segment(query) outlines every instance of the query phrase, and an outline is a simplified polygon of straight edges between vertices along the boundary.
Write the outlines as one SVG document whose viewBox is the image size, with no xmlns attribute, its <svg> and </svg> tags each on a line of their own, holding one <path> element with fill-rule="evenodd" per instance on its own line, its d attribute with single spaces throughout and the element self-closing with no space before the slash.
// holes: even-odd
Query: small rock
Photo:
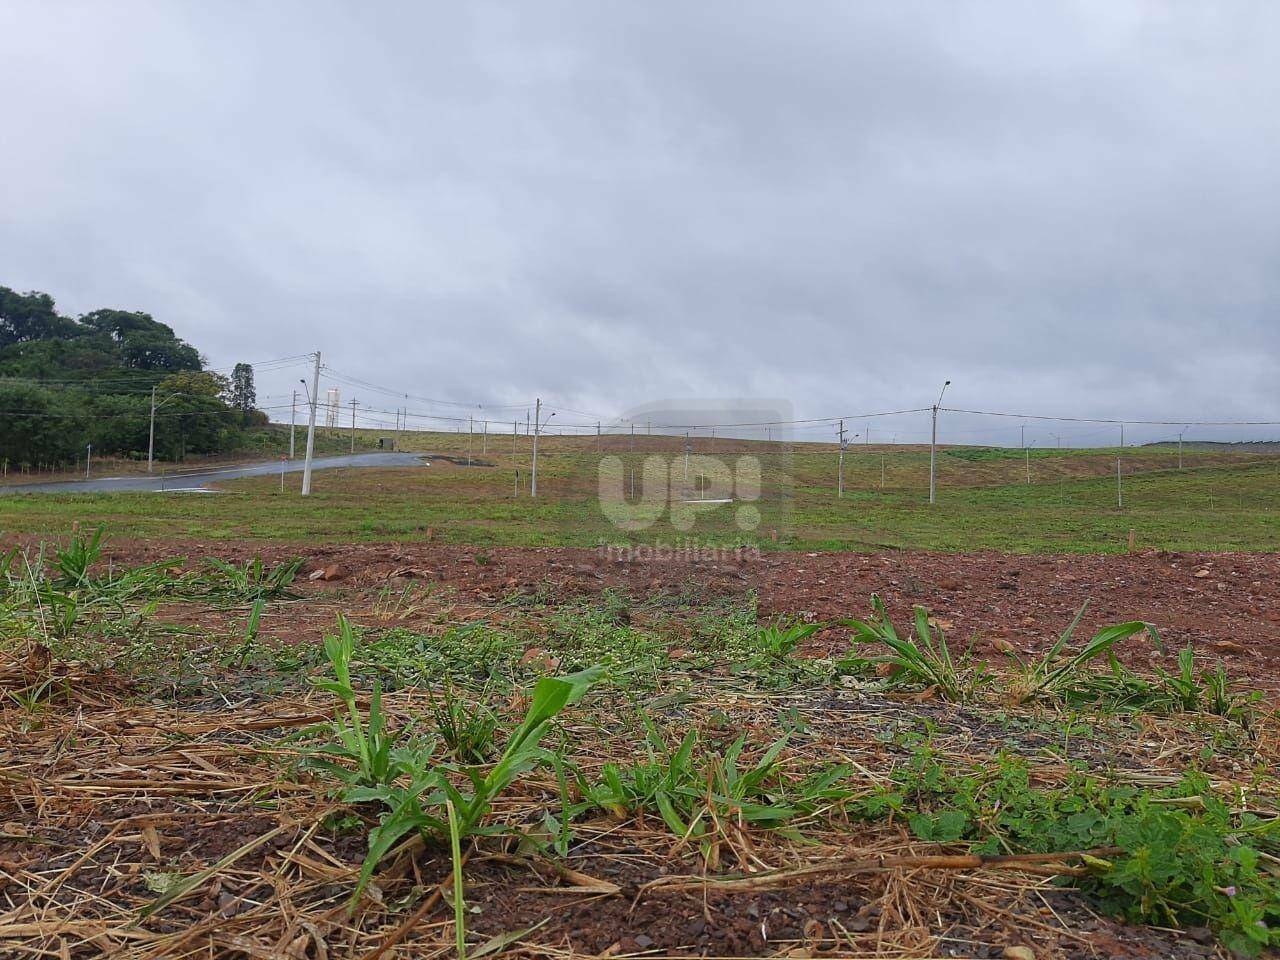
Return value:
<svg viewBox="0 0 1280 960">
<path fill-rule="evenodd" d="M 239 912 L 240 902 L 239 898 L 229 893 L 224 892 L 218 896 L 218 913 L 224 917 L 229 918 L 234 916 Z"/>
<path fill-rule="evenodd" d="M 1002 956 L 1008 960 L 1036 960 L 1036 956 L 1033 950 L 1024 946 L 1009 946 L 1004 948 Z"/>
<path fill-rule="evenodd" d="M 1216 938 L 1213 932 L 1207 927 L 1200 926 L 1185 928 L 1183 932 L 1189 938 L 1197 943 L 1206 945 L 1213 944 Z"/>
<path fill-rule="evenodd" d="M 654 940 L 645 934 L 639 934 L 634 939 L 637 949 L 648 949 L 654 946 Z"/>
<path fill-rule="evenodd" d="M 347 576 L 347 571 L 339 564 L 332 564 L 314 571 L 309 575 L 309 580 L 314 581 L 332 581 L 341 579 Z"/>
<path fill-rule="evenodd" d="M 1203 579 L 1207 578 L 1211 575 L 1209 570 L 1203 568 L 1196 571 L 1193 576 L 1198 579 Z"/>
</svg>

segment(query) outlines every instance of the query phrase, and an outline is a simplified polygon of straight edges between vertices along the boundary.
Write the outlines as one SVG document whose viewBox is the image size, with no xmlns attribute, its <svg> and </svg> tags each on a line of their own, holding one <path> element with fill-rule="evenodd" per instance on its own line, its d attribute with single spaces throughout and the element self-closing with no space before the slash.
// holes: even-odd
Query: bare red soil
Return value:
<svg viewBox="0 0 1280 960">
<path fill-rule="evenodd" d="M 825 621 L 868 614 L 871 593 L 882 596 L 895 620 L 905 627 L 914 603 L 927 607 L 954 643 L 973 643 L 977 655 L 1031 654 L 1051 644 L 1086 599 L 1092 601 L 1077 635 L 1086 637 L 1103 624 L 1140 618 L 1156 625 L 1165 643 L 1164 655 L 1137 640 L 1126 645 L 1121 657 L 1131 663 L 1170 661 L 1187 642 L 1208 659 L 1224 659 L 1231 673 L 1262 689 L 1280 690 L 1280 556 L 1271 554 L 1147 552 L 1129 555 L 1014 556 L 995 553 L 782 553 L 704 558 L 603 555 L 593 550 L 558 548 L 489 548 L 424 544 L 321 545 L 305 552 L 307 572 L 328 569 L 332 579 L 305 582 L 306 591 L 379 589 L 400 577 L 431 581 L 479 602 L 532 591 L 554 600 L 613 589 L 638 597 L 660 594 L 699 598 L 756 594 L 761 618 L 778 615 Z M 194 560 L 207 555 L 240 562 L 258 555 L 278 561 L 299 555 L 298 546 L 229 541 L 117 541 L 110 543 L 104 557 L 108 562 L 134 564 L 178 557 Z M 818 635 L 811 652 L 835 652 L 847 645 L 848 630 L 833 628 Z"/>
</svg>

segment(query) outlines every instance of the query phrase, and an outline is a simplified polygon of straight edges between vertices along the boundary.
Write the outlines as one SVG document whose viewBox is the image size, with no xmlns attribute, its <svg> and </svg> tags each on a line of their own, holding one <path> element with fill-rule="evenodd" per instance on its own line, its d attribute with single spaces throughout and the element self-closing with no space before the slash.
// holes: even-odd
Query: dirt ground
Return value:
<svg viewBox="0 0 1280 960">
<path fill-rule="evenodd" d="M 1232 674 L 1246 676 L 1259 688 L 1280 691 L 1280 556 L 1271 554 L 1146 552 L 1127 555 L 1014 556 L 995 553 L 772 553 L 692 559 L 686 556 L 620 555 L 570 548 L 486 548 L 422 544 L 320 546 L 303 552 L 297 546 L 229 541 L 115 541 L 105 551 L 107 561 L 129 565 L 178 557 L 194 560 L 208 555 L 241 562 L 259 555 L 275 561 L 305 555 L 304 574 L 327 570 L 331 578 L 304 583 L 308 593 L 376 591 L 403 577 L 438 583 L 464 597 L 486 602 L 539 590 L 561 597 L 615 590 L 637 596 L 668 594 L 696 598 L 756 594 L 761 616 L 797 616 L 814 622 L 866 616 L 873 592 L 883 597 L 896 622 L 907 623 L 914 603 L 927 607 L 953 643 L 972 644 L 976 655 L 996 658 L 1033 653 L 1053 642 L 1086 599 L 1091 602 L 1077 634 L 1086 637 L 1103 624 L 1138 619 L 1154 623 L 1164 640 L 1164 653 L 1134 642 L 1117 651 L 1129 665 L 1172 662 L 1178 649 L 1191 642 L 1201 656 L 1223 660 Z M 833 626 L 810 641 L 811 653 L 840 652 L 847 646 L 848 630 Z"/>
<path fill-rule="evenodd" d="M 0 921 L 0 950 L 23 941 L 35 956 L 264 956 L 293 958 L 451 956 L 446 905 L 423 896 L 450 876 L 447 851 L 421 849 L 380 872 L 378 903 L 353 921 L 343 907 L 364 848 L 362 835 L 320 826 L 336 808 L 324 784 L 286 776 L 284 736 L 326 718 L 333 705 L 316 691 L 259 693 L 245 677 L 182 702 L 142 698 L 127 675 L 76 662 L 63 666 L 50 721 L 32 724 L 17 709 L 0 709 L 0 771 L 10 782 L 9 796 L 0 795 L 0 896 L 10 910 Z M 331 632 L 339 609 L 359 622 L 408 583 L 434 584 L 454 620 L 489 614 L 518 596 L 562 600 L 612 590 L 638 597 L 755 599 L 760 613 L 823 622 L 867 615 L 875 592 L 905 628 L 913 603 L 927 606 L 950 639 L 995 662 L 1045 649 L 1089 598 L 1081 636 L 1106 623 L 1136 619 L 1154 622 L 1165 640 L 1162 654 L 1135 638 L 1117 651 L 1134 666 L 1169 665 L 1187 642 L 1253 687 L 1280 693 L 1279 557 L 1269 555 L 1146 553 L 1118 556 L 891 553 L 780 553 L 704 557 L 602 554 L 589 550 L 458 547 L 426 543 L 314 547 L 294 587 L 307 599 L 271 612 L 271 638 L 306 645 Z M 1226 958 L 1210 932 L 1122 924 L 1102 915 L 1078 892 L 999 871 L 894 869 L 746 890 L 662 886 L 699 875 L 700 861 L 661 832 L 604 818 L 580 824 L 567 875 L 546 859 L 490 843 L 466 867 L 471 929 L 481 938 L 521 931 L 523 956 L 875 956 Z M 990 724 L 980 710 L 844 690 L 748 695 L 708 670 L 704 694 L 694 701 L 650 702 L 645 709 L 675 725 L 769 742 L 783 714 L 802 714 L 810 725 L 795 747 L 824 755 L 837 744 L 864 770 L 888 770 L 904 756 L 888 735 L 907 718 L 927 713 L 943 753 L 1043 752 L 1045 733 Z M 1175 744 L 1160 721 L 1150 720 L 1144 738 L 1108 740 L 1100 733 L 1072 738 L 1067 758 L 1149 776 L 1185 763 L 1200 743 Z M 301 554 L 296 545 L 225 541 L 113 541 L 107 543 L 102 562 L 129 567 L 178 558 L 285 561 Z M 894 823 L 823 837 L 825 857 L 904 857 L 935 852 Z M 139 928 L 133 919 L 166 880 L 232 855 L 248 841 L 261 842 L 156 919 Z M 498 814 L 532 829 L 557 784 L 544 772 L 520 787 Z M 238 629 L 244 613 L 168 603 L 161 612 L 167 622 Z M 615 756 L 632 752 L 635 743 L 607 711 L 576 732 Z M 757 864 L 783 864 L 817 852 L 758 837 L 748 851 Z M 401 721 L 429 711 L 424 692 L 407 687 L 386 693 L 386 710 Z M 808 640 L 807 653 L 836 654 L 848 649 L 849 629 L 834 624 Z M 29 686 L 30 665 L 0 660 L 0 689 Z M 1225 780 L 1241 775 L 1226 753 L 1211 772 Z M 424 606 L 423 626 L 441 611 Z"/>
</svg>

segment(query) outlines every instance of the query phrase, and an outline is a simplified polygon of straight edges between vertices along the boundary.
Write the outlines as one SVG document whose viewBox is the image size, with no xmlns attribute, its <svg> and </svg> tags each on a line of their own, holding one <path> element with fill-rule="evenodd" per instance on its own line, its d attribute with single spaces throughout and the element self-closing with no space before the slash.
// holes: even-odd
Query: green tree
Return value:
<svg viewBox="0 0 1280 960">
<path fill-rule="evenodd" d="M 37 292 L 22 293 L 0 285 L 0 455 L 15 463 L 43 463 L 74 460 L 91 441 L 97 453 L 145 457 L 150 419 L 150 392 L 156 386 L 161 397 L 172 396 L 157 415 L 157 451 L 162 457 L 222 451 L 242 442 L 244 427 L 259 425 L 263 416 L 253 409 L 256 401 L 250 366 L 238 365 L 236 391 L 225 378 L 205 372 L 198 350 L 178 337 L 172 328 L 143 312 L 109 309 L 92 310 L 76 320 L 59 314 L 52 296 Z"/>
<path fill-rule="evenodd" d="M 183 460 L 187 454 L 211 453 L 230 448 L 241 438 L 240 413 L 226 403 L 232 389 L 229 380 L 224 376 L 206 371 L 184 371 L 167 376 L 157 387 L 157 401 L 164 401 L 163 416 L 157 414 L 156 439 L 157 449 L 170 459 Z"/>
<path fill-rule="evenodd" d="M 246 363 L 238 363 L 234 366 L 231 378 L 231 406 L 241 412 L 243 424 L 248 425 L 251 417 L 256 407 L 256 392 L 254 382 L 254 374 L 252 366 Z"/>
</svg>

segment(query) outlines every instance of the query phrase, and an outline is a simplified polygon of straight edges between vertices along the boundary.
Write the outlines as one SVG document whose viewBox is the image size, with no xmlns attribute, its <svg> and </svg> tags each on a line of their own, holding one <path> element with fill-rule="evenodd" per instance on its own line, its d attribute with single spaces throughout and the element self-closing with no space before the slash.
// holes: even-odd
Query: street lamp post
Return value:
<svg viewBox="0 0 1280 960">
<path fill-rule="evenodd" d="M 929 503 L 933 505 L 936 501 L 936 450 L 938 413 L 945 391 L 952 381 L 946 380 L 941 390 L 937 401 L 932 407 L 932 424 L 930 454 L 930 470 Z"/>
</svg>

